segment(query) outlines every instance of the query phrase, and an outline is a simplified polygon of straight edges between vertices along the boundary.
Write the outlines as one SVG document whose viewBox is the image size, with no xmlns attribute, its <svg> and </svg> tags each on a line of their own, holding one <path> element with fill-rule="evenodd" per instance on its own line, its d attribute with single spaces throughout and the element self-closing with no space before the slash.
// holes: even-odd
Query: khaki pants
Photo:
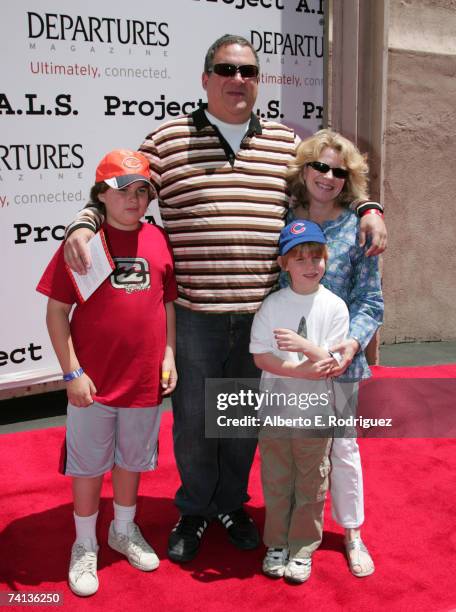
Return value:
<svg viewBox="0 0 456 612">
<path fill-rule="evenodd" d="M 319 546 L 322 538 L 324 501 L 328 487 L 328 475 L 330 467 L 328 456 L 332 440 L 327 438 L 291 437 L 276 437 L 268 436 L 263 429 L 259 437 L 259 445 L 261 456 L 261 472 L 266 511 L 265 527 L 263 540 L 266 546 L 278 548 L 289 548 L 291 558 L 309 557 Z"/>
</svg>

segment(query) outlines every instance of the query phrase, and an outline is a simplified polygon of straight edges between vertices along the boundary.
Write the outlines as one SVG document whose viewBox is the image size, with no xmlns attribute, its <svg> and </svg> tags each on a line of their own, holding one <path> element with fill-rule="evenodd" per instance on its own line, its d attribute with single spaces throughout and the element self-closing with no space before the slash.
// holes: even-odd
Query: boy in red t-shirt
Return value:
<svg viewBox="0 0 456 612">
<path fill-rule="evenodd" d="M 140 153 L 127 150 L 115 150 L 107 154 L 97 167 L 95 184 L 90 193 L 91 200 L 105 207 L 105 222 L 103 227 L 108 247 L 115 264 L 115 270 L 85 302 L 79 303 L 78 295 L 65 267 L 62 246 L 58 249 L 39 282 L 36 290 L 48 296 L 47 323 L 49 334 L 67 383 L 68 407 L 63 473 L 72 476 L 76 538 L 72 548 L 69 572 L 69 586 L 76 595 L 85 596 L 94 594 L 98 589 L 96 524 L 103 474 L 111 469 L 114 494 L 114 519 L 110 525 L 108 543 L 115 550 L 125 555 L 133 566 L 146 572 L 158 568 L 159 560 L 134 521 L 140 472 L 155 469 L 162 396 L 170 394 L 175 387 L 177 379 L 174 357 L 175 349 L 175 319 L 173 301 L 177 296 L 172 253 L 166 234 L 161 228 L 140 222 L 153 195 L 148 160 Z"/>
</svg>

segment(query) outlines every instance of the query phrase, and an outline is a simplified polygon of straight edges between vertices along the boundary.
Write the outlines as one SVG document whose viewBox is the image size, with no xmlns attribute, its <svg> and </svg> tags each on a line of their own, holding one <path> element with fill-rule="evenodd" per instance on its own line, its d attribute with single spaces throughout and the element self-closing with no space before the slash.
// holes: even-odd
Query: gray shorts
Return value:
<svg viewBox="0 0 456 612">
<path fill-rule="evenodd" d="M 141 472 L 156 469 L 158 454 L 158 439 L 162 408 L 161 406 L 149 408 L 114 408 L 95 402 L 84 409 L 68 404 L 65 445 L 62 453 L 61 472 L 67 475 L 79 477 L 96 477 L 110 471 L 116 465 L 131 472 Z"/>
</svg>

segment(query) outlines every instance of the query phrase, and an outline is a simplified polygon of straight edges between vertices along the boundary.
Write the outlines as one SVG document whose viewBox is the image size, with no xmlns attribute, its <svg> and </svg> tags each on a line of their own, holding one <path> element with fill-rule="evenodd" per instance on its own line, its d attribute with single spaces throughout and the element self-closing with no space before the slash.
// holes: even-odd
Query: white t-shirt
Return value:
<svg viewBox="0 0 456 612">
<path fill-rule="evenodd" d="M 221 121 L 212 115 L 206 110 L 204 111 L 211 124 L 215 125 L 219 130 L 225 139 L 230 145 L 231 148 L 235 154 L 239 151 L 242 140 L 248 129 L 250 118 L 247 122 L 240 124 L 232 124 Z"/>
<path fill-rule="evenodd" d="M 349 323 L 349 312 L 344 301 L 320 284 L 318 290 L 311 294 L 303 295 L 296 293 L 289 287 L 274 293 L 266 298 L 254 318 L 251 334 L 250 352 L 254 354 L 271 353 L 284 360 L 299 363 L 308 359 L 300 353 L 279 350 L 273 333 L 273 329 L 282 328 L 291 329 L 321 347 L 326 349 L 348 337 Z M 289 422 L 294 429 L 304 426 L 296 417 L 302 417 L 307 419 L 306 427 L 319 426 L 323 423 L 316 420 L 321 418 L 325 421 L 326 415 L 333 415 L 337 409 L 335 391 L 332 379 L 323 379 L 313 380 L 301 378 L 280 377 L 263 369 L 260 385 L 263 400 L 257 414 L 264 419 L 264 424 L 276 426 L 276 419 L 278 415 L 295 419 Z"/>
<path fill-rule="evenodd" d="M 340 342 L 348 337 L 349 321 L 349 315 L 347 307 L 343 300 L 320 284 L 318 290 L 311 294 L 302 295 L 295 292 L 290 287 L 277 291 L 266 298 L 254 318 L 251 332 L 250 347 L 250 352 L 254 354 L 271 353 L 284 360 L 297 363 L 307 361 L 306 357 L 296 352 L 279 351 L 273 332 L 277 328 L 287 328 L 299 333 L 305 326 L 306 332 L 301 334 L 317 345 L 325 349 Z M 262 378 L 277 378 L 277 375 L 263 370 Z"/>
</svg>

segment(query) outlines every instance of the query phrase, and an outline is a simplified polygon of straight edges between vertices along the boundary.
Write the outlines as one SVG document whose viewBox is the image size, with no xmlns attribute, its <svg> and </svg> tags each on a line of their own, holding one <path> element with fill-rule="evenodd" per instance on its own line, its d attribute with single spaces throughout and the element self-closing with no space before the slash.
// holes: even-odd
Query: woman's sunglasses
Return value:
<svg viewBox="0 0 456 612">
<path fill-rule="evenodd" d="M 230 63 L 218 63 L 213 66 L 212 71 L 216 74 L 223 77 L 234 77 L 238 71 L 242 78 L 253 78 L 258 76 L 259 72 L 258 66 L 254 65 L 237 65 Z"/>
<path fill-rule="evenodd" d="M 348 178 L 349 174 L 349 170 L 337 167 L 335 168 L 330 167 L 328 164 L 322 162 L 316 161 L 306 163 L 306 165 L 323 174 L 327 173 L 331 170 L 334 177 L 340 179 L 344 179 Z"/>
</svg>

